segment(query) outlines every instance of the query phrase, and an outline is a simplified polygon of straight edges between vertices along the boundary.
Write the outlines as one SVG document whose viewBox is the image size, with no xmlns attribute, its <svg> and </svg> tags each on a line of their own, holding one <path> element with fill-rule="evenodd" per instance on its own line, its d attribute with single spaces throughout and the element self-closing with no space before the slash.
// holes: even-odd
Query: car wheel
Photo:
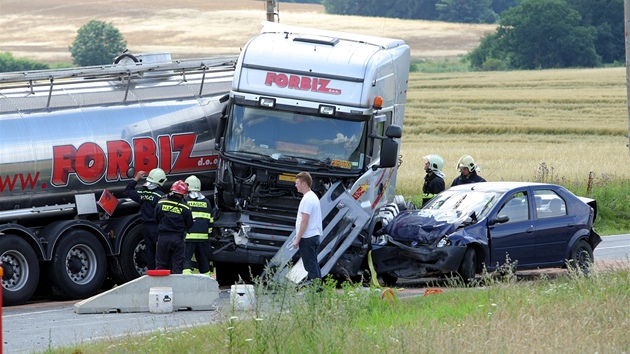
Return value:
<svg viewBox="0 0 630 354">
<path fill-rule="evenodd" d="M 21 304 L 29 300 L 37 288 L 39 277 L 39 262 L 36 254 L 28 243 L 21 238 L 15 235 L 8 234 L 0 237 L 0 258 L 4 273 L 1 283 L 3 290 L 2 295 L 3 305 L 16 305 Z"/>
<path fill-rule="evenodd" d="M 573 247 L 571 253 L 571 257 L 569 261 L 570 267 L 585 275 L 587 275 L 593 263 L 593 252 L 591 247 L 585 240 L 579 240 Z"/>
<path fill-rule="evenodd" d="M 459 276 L 465 284 L 468 284 L 475 279 L 476 269 L 476 252 L 471 248 L 467 248 L 461 263 L 458 270 L 458 274 Z"/>
</svg>

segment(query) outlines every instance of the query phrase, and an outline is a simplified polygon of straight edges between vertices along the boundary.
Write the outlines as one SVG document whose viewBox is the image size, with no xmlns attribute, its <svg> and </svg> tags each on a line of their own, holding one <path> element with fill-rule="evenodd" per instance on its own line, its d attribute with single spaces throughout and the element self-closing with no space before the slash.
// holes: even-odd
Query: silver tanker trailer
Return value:
<svg viewBox="0 0 630 354">
<path fill-rule="evenodd" d="M 107 283 L 122 283 L 138 277 L 145 271 L 144 246 L 137 205 L 122 195 L 132 172 L 159 167 L 166 171 L 170 183 L 194 174 L 201 178 L 203 189 L 212 190 L 218 155 L 214 148 L 217 125 L 224 105 L 221 98 L 230 91 L 236 57 L 220 57 L 172 61 L 169 54 L 157 53 L 134 56 L 126 53 L 115 59 L 114 65 L 0 74 L 0 259 L 5 272 L 2 280 L 4 305 L 22 304 L 32 297 L 38 287 L 51 290 L 58 299 L 79 299 L 94 295 Z"/>
</svg>

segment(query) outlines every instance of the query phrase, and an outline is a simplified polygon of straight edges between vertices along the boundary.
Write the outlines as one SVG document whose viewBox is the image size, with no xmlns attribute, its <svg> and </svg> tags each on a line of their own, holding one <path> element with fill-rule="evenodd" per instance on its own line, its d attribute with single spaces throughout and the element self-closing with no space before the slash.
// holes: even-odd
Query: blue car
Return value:
<svg viewBox="0 0 630 354">
<path fill-rule="evenodd" d="M 592 229 L 597 213 L 596 200 L 576 196 L 561 186 L 550 184 L 518 182 L 486 182 L 451 187 L 436 196 L 419 210 L 409 210 L 401 212 L 391 222 L 378 232 L 381 242 L 373 245 L 372 257 L 376 271 L 385 283 L 392 284 L 399 278 L 415 279 L 440 274 L 457 274 L 466 282 L 471 281 L 485 267 L 489 271 L 496 270 L 507 262 L 516 266 L 516 270 L 565 267 L 569 264 L 586 273 L 593 262 L 593 250 L 601 241 L 601 237 Z"/>
</svg>

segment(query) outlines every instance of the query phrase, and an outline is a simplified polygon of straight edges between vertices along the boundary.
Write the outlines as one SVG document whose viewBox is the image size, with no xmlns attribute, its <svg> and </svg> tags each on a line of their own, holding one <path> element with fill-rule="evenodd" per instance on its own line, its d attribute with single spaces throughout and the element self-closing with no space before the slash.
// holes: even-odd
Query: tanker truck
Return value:
<svg viewBox="0 0 630 354">
<path fill-rule="evenodd" d="M 172 61 L 169 53 L 149 53 L 136 56 L 125 52 L 111 65 L 0 74 L 0 258 L 4 272 L 2 280 L 4 305 L 13 305 L 27 302 L 37 289 L 47 289 L 60 299 L 80 299 L 94 295 L 106 284 L 121 284 L 145 273 L 144 246 L 137 204 L 123 196 L 123 192 L 134 171 L 162 168 L 168 175 L 168 184 L 193 174 L 200 178 L 203 188 L 212 192 L 218 156 L 214 149 L 216 128 L 224 105 L 222 99 L 230 90 L 236 57 L 218 57 Z"/>
<path fill-rule="evenodd" d="M 372 235 L 392 218 L 405 203 L 394 194 L 399 160 L 399 142 L 401 137 L 410 63 L 410 48 L 402 40 L 304 28 L 265 22 L 260 33 L 252 38 L 242 50 L 237 63 L 226 112 L 219 122 L 217 134 L 217 149 L 220 155 L 214 196 L 219 212 L 215 217 L 211 256 L 219 285 L 228 285 L 241 278 L 265 273 L 270 265 L 280 269 L 297 260 L 294 252 L 288 252 L 301 195 L 295 190 L 295 176 L 302 170 L 313 175 L 313 191 L 321 198 L 324 233 L 318 256 L 323 275 L 328 274 L 345 279 L 362 277 L 366 268 L 366 256 L 375 240 Z"/>
</svg>

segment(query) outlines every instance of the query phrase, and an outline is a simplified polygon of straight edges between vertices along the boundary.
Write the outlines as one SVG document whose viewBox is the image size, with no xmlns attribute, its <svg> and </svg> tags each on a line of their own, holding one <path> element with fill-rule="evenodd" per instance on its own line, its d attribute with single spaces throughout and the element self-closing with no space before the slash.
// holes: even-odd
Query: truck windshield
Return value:
<svg viewBox="0 0 630 354">
<path fill-rule="evenodd" d="M 255 155 L 275 160 L 290 161 L 307 164 L 324 165 L 353 170 L 363 168 L 366 137 L 366 122 L 350 121 L 304 114 L 236 105 L 232 111 L 231 118 L 225 136 L 226 153 L 239 153 Z"/>
</svg>

